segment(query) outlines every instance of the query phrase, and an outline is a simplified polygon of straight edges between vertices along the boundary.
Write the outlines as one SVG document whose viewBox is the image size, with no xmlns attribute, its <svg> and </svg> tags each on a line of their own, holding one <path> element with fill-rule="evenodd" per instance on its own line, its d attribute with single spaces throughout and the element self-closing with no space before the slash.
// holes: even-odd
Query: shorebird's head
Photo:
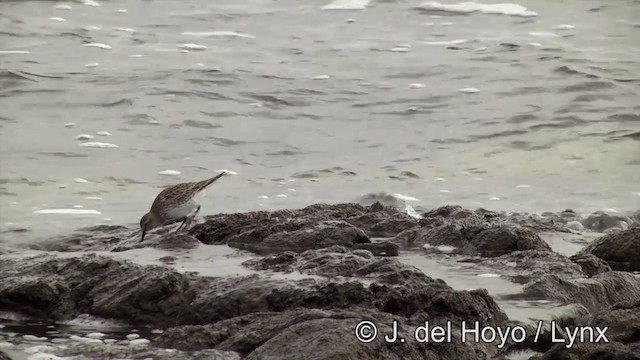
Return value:
<svg viewBox="0 0 640 360">
<path fill-rule="evenodd" d="M 142 232 L 141 238 L 141 242 L 143 241 L 147 231 L 149 231 L 154 228 L 155 228 L 161 225 L 160 224 L 152 212 L 148 212 L 142 217 L 140 221 L 140 225 Z"/>
</svg>

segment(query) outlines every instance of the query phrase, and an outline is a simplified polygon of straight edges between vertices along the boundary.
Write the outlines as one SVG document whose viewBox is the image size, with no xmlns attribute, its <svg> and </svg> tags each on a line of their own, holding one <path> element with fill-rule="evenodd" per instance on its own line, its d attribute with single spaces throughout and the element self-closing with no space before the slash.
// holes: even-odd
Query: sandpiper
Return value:
<svg viewBox="0 0 640 360">
<path fill-rule="evenodd" d="M 181 224 L 176 231 L 179 231 L 186 223 L 190 223 L 195 217 L 200 209 L 200 203 L 197 199 L 208 186 L 226 174 L 226 170 L 216 176 L 209 179 L 198 182 L 181 183 L 168 187 L 159 193 L 152 204 L 150 211 L 143 216 L 140 221 L 140 226 L 142 230 L 141 242 L 143 241 L 147 231 L 157 227 L 173 224 L 182 221 Z"/>
</svg>

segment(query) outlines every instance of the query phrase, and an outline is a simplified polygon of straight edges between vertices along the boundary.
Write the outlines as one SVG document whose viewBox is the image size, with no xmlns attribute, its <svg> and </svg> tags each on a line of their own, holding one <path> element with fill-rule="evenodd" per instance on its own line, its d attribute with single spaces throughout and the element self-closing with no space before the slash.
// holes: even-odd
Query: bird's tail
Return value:
<svg viewBox="0 0 640 360">
<path fill-rule="evenodd" d="M 214 177 L 211 178 L 200 182 L 200 183 L 197 184 L 198 188 L 198 192 L 202 191 L 203 190 L 209 186 L 214 182 L 219 179 L 227 173 L 224 171 L 222 171 L 222 172 Z"/>
</svg>

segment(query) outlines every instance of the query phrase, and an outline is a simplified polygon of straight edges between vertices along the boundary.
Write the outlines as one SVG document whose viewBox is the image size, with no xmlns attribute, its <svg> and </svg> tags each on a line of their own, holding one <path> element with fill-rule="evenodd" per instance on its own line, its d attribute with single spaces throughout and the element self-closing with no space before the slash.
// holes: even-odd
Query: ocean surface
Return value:
<svg viewBox="0 0 640 360">
<path fill-rule="evenodd" d="M 0 1 L 0 249 L 11 252 L 48 237 L 85 226 L 104 223 L 136 226 L 162 186 L 205 179 L 225 168 L 238 173 L 218 181 L 209 192 L 200 214 L 302 207 L 317 202 L 350 202 L 372 193 L 392 194 L 419 210 L 450 204 L 495 210 L 542 213 L 570 208 L 583 215 L 599 209 L 623 214 L 640 209 L 640 0 L 518 0 L 518 4 L 496 5 L 488 2 L 336 0 L 104 1 Z M 493 295 L 514 290 L 497 278 L 472 276 L 456 284 L 454 272 L 442 270 L 442 277 L 456 288 L 487 287 Z M 403 260 L 433 272 L 443 268 L 434 262 L 426 265 L 408 254 Z M 572 255 L 572 242 L 558 242 L 553 250 Z M 531 311 L 520 302 L 510 318 Z"/>
</svg>

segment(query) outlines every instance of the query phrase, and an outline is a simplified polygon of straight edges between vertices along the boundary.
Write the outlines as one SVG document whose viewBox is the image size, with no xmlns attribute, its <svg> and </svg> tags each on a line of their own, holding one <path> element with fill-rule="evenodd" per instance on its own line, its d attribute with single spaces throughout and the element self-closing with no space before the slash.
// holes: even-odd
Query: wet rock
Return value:
<svg viewBox="0 0 640 360">
<path fill-rule="evenodd" d="M 577 303 L 582 305 L 592 312 L 596 312 L 604 307 L 607 307 L 619 302 L 634 301 L 640 298 L 640 278 L 627 272 L 612 271 L 600 274 L 588 279 L 580 279 L 568 280 L 553 274 L 546 275 L 526 286 L 523 293 L 524 297 L 530 299 L 555 299 L 566 304 Z"/>
<path fill-rule="evenodd" d="M 132 230 L 123 226 L 109 225 L 100 225 L 96 226 L 79 229 L 68 235 L 57 237 L 34 244 L 30 245 L 30 249 L 49 251 L 73 252 L 82 251 L 108 251 L 121 246 L 127 242 L 126 239 L 131 239 L 131 244 L 136 243 L 133 239 L 137 237 L 139 243 L 139 231 Z"/>
<path fill-rule="evenodd" d="M 314 249 L 328 247 L 334 245 L 339 245 L 351 247 L 357 244 L 370 242 L 369 238 L 361 229 L 357 228 L 350 224 L 339 220 L 330 220 L 319 223 L 310 228 L 291 231 L 282 231 L 271 234 L 261 239 L 254 237 L 252 233 L 246 234 L 241 234 L 229 240 L 228 245 L 235 248 L 246 250 L 262 254 L 285 251 L 291 251 L 300 252 L 310 249 Z"/>
<path fill-rule="evenodd" d="M 577 231 L 582 231 L 585 229 L 583 225 L 578 221 L 571 221 L 567 223 L 567 227 L 572 230 Z"/>
<path fill-rule="evenodd" d="M 378 242 L 366 243 L 359 243 L 352 246 L 353 249 L 367 250 L 371 253 L 376 256 L 398 256 L 399 252 L 399 247 L 398 245 L 388 241 L 376 241 Z"/>
<path fill-rule="evenodd" d="M 258 313 L 223 321 L 215 324 L 200 326 L 185 326 L 168 329 L 154 342 L 161 346 L 182 349 L 218 348 L 237 352 L 247 359 L 398 359 L 443 359 L 488 357 L 494 351 L 484 344 L 462 343 L 457 335 L 460 331 L 454 331 L 455 340 L 446 346 L 440 346 L 434 343 L 419 343 L 415 341 L 408 341 L 400 346 L 383 341 L 383 334 L 392 334 L 391 324 L 397 320 L 400 335 L 408 338 L 413 335 L 414 324 L 409 324 L 406 319 L 382 313 L 374 313 L 366 310 L 326 311 L 321 309 L 311 311 L 289 311 L 278 313 Z M 373 342 L 365 343 L 358 341 L 354 334 L 354 330 L 361 319 L 370 321 L 378 326 L 379 335 Z M 431 321 L 438 322 L 434 317 Z"/>
<path fill-rule="evenodd" d="M 205 223 L 196 225 L 191 229 L 190 234 L 206 244 L 227 244 L 233 247 L 263 253 L 291 250 L 296 252 L 337 244 L 346 246 L 363 243 L 370 243 L 369 236 L 392 236 L 408 228 L 416 226 L 417 221 L 404 213 L 392 208 L 386 207 L 379 203 L 366 207 L 356 204 L 342 204 L 334 205 L 316 204 L 297 210 L 287 210 L 268 212 L 255 212 L 217 215 L 208 217 Z"/>
<path fill-rule="evenodd" d="M 615 270 L 626 271 L 640 271 L 640 228 L 632 228 L 627 230 L 609 234 L 597 239 L 580 251 L 575 255 L 579 256 L 591 254 L 607 262 L 610 267 Z"/>
<path fill-rule="evenodd" d="M 403 201 L 392 195 L 383 192 L 381 193 L 372 193 L 362 196 L 357 199 L 357 203 L 367 207 L 373 205 L 377 203 L 386 207 L 398 209 L 402 209 L 405 205 L 404 201 Z"/>
<path fill-rule="evenodd" d="M 89 344 L 80 342 L 66 345 L 64 349 L 56 351 L 60 356 L 87 359 L 85 358 L 98 359 L 131 359 L 178 360 L 241 360 L 240 355 L 236 352 L 211 349 L 203 349 L 196 351 L 185 351 L 145 346 L 141 347 L 129 344 L 107 344 L 93 343 Z"/>
<path fill-rule="evenodd" d="M 331 220 L 342 220 L 352 216 L 362 215 L 366 212 L 366 208 L 357 204 L 340 204 L 334 205 L 316 204 L 297 210 L 263 211 L 217 215 L 205 217 L 205 223 L 194 225 L 189 233 L 206 244 L 225 244 L 240 235 L 251 236 L 259 241 L 272 234 L 283 231 L 294 231 L 316 226 L 319 222 Z"/>
<path fill-rule="evenodd" d="M 371 252 L 364 250 L 350 250 L 341 246 L 334 246 L 329 248 L 314 250 L 309 250 L 299 254 L 291 252 L 245 261 L 243 265 L 255 270 L 265 270 L 289 273 L 295 271 L 311 275 L 319 275 L 329 277 L 348 277 L 373 279 L 386 284 L 400 284 L 409 285 L 415 283 L 431 284 L 439 282 L 426 276 L 417 269 L 394 260 L 376 258 Z"/>
<path fill-rule="evenodd" d="M 611 267 L 603 260 L 591 254 L 576 256 L 578 255 L 570 256 L 571 261 L 579 265 L 584 273 L 589 277 L 595 276 L 595 275 L 609 271 L 612 271 Z"/>
<path fill-rule="evenodd" d="M 543 251 L 541 250 L 551 251 L 550 247 L 532 231 L 527 229 L 514 226 L 494 226 L 480 232 L 471 239 L 470 242 L 463 247 L 463 252 L 467 254 L 479 253 L 483 256 L 491 257 L 498 256 L 514 251 L 533 250 Z"/>
<path fill-rule="evenodd" d="M 185 234 L 172 233 L 161 237 L 154 247 L 161 249 L 169 250 L 182 249 L 192 249 L 196 248 L 201 245 L 200 241 L 193 237 Z"/>
<path fill-rule="evenodd" d="M 609 343 L 587 343 L 578 343 L 568 349 L 565 344 L 557 344 L 541 356 L 534 356 L 530 360 L 580 360 L 584 359 L 593 360 L 599 359 L 616 360 L 636 360 L 640 359 L 640 346 L 635 345 L 631 345 L 613 342 Z"/>
<path fill-rule="evenodd" d="M 499 257 L 489 258 L 478 263 L 518 283 L 526 283 L 539 278 L 547 274 L 554 274 L 566 278 L 579 278 L 585 276 L 580 266 L 574 263 L 568 258 L 554 252 L 546 251 L 529 250 L 525 251 L 516 251 L 503 255 Z"/>
<path fill-rule="evenodd" d="M 414 227 L 418 225 L 418 221 L 405 213 L 396 212 L 390 213 L 387 211 L 381 210 L 383 211 L 374 211 L 361 215 L 347 218 L 346 221 L 364 230 L 370 237 L 392 237 L 403 231 Z"/>
<path fill-rule="evenodd" d="M 581 221 L 585 228 L 598 232 L 604 232 L 611 229 L 625 230 L 633 222 L 630 218 L 614 214 L 610 214 L 603 211 L 597 211 Z"/>
<path fill-rule="evenodd" d="M 393 239 L 403 244 L 420 245 L 428 244 L 434 246 L 445 245 L 457 248 L 454 252 L 469 255 L 479 255 L 487 257 L 497 257 L 515 251 L 535 250 L 542 251 L 551 251 L 550 247 L 531 230 L 515 225 L 506 224 L 502 225 L 492 225 L 481 222 L 476 218 L 470 222 L 450 222 L 435 226 L 432 221 L 427 228 L 405 231 Z"/>
<path fill-rule="evenodd" d="M 296 281 L 267 279 L 256 276 L 242 276 L 218 278 L 198 277 L 192 274 L 183 274 L 161 266 L 142 266 L 101 256 L 89 255 L 73 258 L 62 258 L 49 255 L 37 257 L 16 259 L 0 258 L 0 273 L 5 274 L 0 280 L 0 310 L 9 310 L 52 320 L 70 319 L 82 314 L 115 319 L 124 319 L 131 323 L 163 327 L 185 324 L 205 324 L 257 312 L 279 312 L 291 309 L 326 309 L 365 308 L 407 318 L 420 311 L 457 320 L 477 320 L 484 324 L 499 324 L 507 318 L 485 291 L 455 291 L 441 281 L 432 279 L 414 269 L 406 269 L 391 259 L 383 259 L 389 263 L 373 268 L 381 276 L 370 275 L 370 286 L 357 282 L 332 282 L 328 280 L 305 279 Z M 358 275 L 374 274 L 373 270 L 358 269 Z M 384 274 L 384 269 L 396 274 Z M 391 275 L 398 277 L 394 283 Z"/>
</svg>

